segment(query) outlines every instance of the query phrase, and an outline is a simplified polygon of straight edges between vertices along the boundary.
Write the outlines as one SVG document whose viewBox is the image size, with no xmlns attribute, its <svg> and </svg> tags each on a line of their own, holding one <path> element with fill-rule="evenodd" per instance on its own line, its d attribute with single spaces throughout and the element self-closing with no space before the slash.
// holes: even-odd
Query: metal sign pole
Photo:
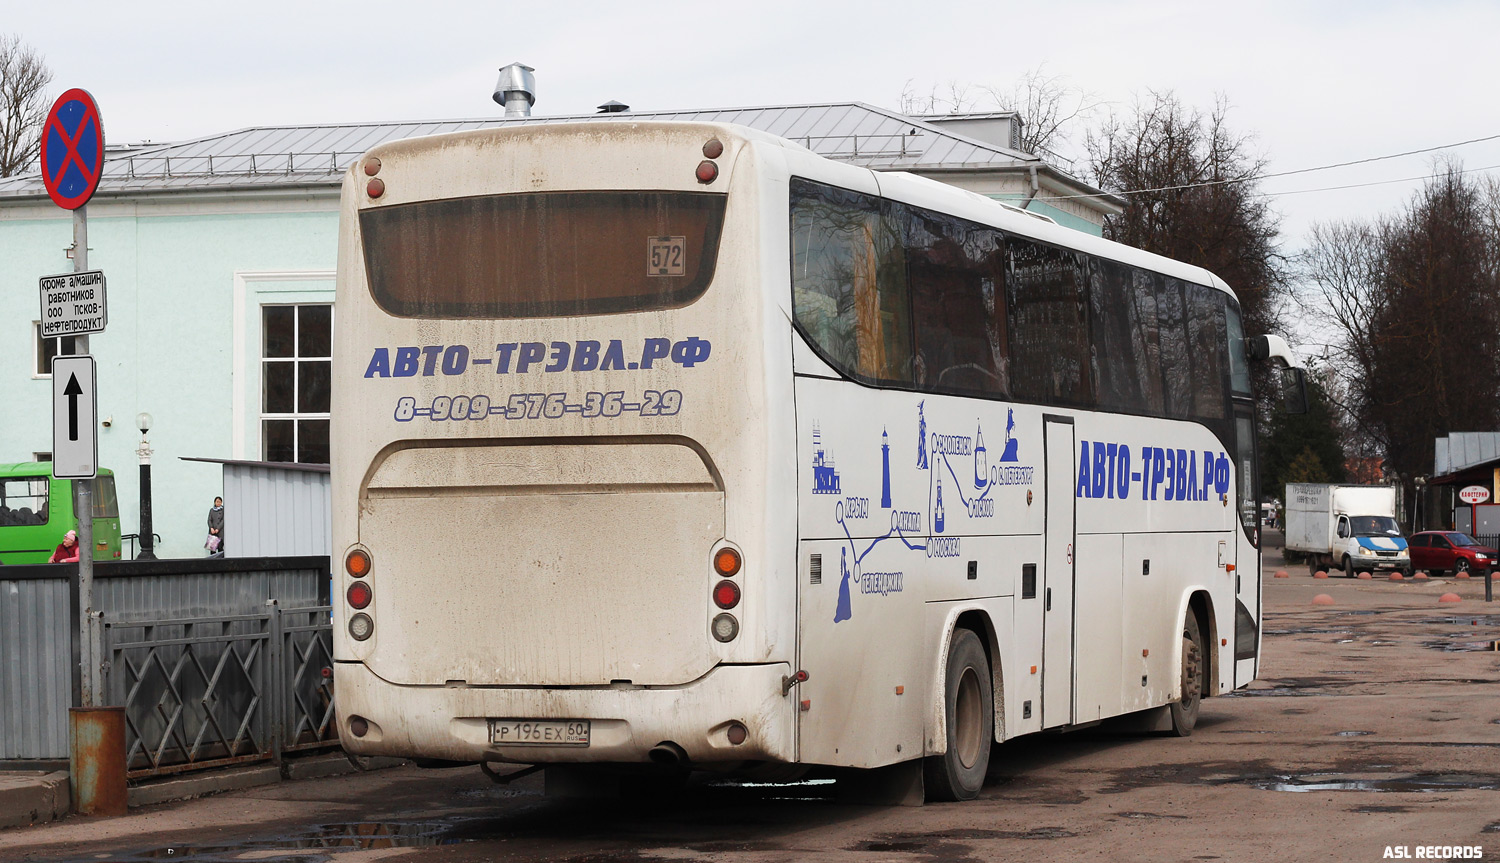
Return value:
<svg viewBox="0 0 1500 863">
<path fill-rule="evenodd" d="M 93 582 L 93 513 L 91 479 L 74 480 L 75 513 L 78 519 L 80 638 L 82 697 L 82 707 L 101 707 L 105 700 L 101 691 L 102 647 L 97 640 L 94 622 Z M 74 272 L 87 271 L 87 208 L 84 204 L 73 211 L 74 243 Z M 88 335 L 75 336 L 75 354 L 82 356 L 89 355 Z"/>
</svg>

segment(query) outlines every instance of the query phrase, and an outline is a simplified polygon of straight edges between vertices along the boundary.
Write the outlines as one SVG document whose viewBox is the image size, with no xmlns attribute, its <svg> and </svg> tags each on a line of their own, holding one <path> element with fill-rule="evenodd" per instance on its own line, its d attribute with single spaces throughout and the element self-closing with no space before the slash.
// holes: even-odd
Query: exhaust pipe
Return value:
<svg viewBox="0 0 1500 863">
<path fill-rule="evenodd" d="M 536 86 L 533 68 L 520 63 L 513 63 L 499 69 L 499 78 L 492 96 L 495 102 L 505 107 L 505 118 L 529 117 L 536 98 Z"/>
<path fill-rule="evenodd" d="M 648 753 L 650 760 L 655 763 L 668 766 L 678 766 L 685 765 L 689 760 L 687 753 L 676 743 L 669 741 L 664 741 L 651 749 Z"/>
</svg>

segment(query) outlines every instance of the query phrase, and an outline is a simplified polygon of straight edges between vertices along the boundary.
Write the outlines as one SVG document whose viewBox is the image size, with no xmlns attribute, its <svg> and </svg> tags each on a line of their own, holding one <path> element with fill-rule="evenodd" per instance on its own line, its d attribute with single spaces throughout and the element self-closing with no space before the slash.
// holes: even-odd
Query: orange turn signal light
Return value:
<svg viewBox="0 0 1500 863">
<path fill-rule="evenodd" d="M 733 576 L 739 572 L 742 562 L 739 552 L 729 547 L 724 547 L 716 552 L 714 558 L 714 569 L 720 575 L 726 577 Z"/>
<path fill-rule="evenodd" d="M 346 571 L 352 576 L 358 578 L 363 577 L 369 573 L 372 565 L 370 556 L 364 549 L 355 548 L 346 557 Z"/>
</svg>

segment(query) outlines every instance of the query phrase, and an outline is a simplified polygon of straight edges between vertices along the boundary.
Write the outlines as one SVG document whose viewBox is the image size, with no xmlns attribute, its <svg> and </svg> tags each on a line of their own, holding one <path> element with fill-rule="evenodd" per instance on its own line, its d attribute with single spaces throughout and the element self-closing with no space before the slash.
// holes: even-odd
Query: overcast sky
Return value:
<svg viewBox="0 0 1500 863">
<path fill-rule="evenodd" d="M 539 114 L 587 113 L 610 98 L 643 110 L 858 100 L 895 109 L 908 86 L 921 92 L 953 82 L 1008 88 L 1024 71 L 1042 66 L 1120 110 L 1148 89 L 1175 90 L 1187 104 L 1208 108 L 1220 92 L 1231 102 L 1230 124 L 1254 136 L 1272 171 L 1293 170 L 1500 134 L 1499 2 L 1485 2 L 1073 2 L 815 2 L 471 3 L 428 2 L 137 3 L 13 3 L 3 25 L 41 51 L 54 71 L 54 91 L 83 86 L 99 101 L 110 141 L 177 140 L 253 125 L 495 116 L 501 111 L 490 99 L 499 66 L 518 60 L 536 68 Z M 1352 189 L 1277 196 L 1288 249 L 1298 248 L 1313 221 L 1366 216 L 1398 208 L 1420 183 L 1409 181 Z M 1284 192 L 1419 177 L 1431 171 L 1432 155 L 1424 155 L 1265 181 L 1265 191 Z M 1467 169 L 1500 167 L 1499 140 L 1455 149 Z"/>
</svg>

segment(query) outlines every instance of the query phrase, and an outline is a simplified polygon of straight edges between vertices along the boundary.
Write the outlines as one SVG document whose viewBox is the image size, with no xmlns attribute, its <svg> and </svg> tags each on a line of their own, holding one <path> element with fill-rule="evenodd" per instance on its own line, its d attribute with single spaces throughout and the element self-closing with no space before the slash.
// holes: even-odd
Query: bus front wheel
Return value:
<svg viewBox="0 0 1500 863">
<path fill-rule="evenodd" d="M 1181 698 L 1170 706 L 1173 733 L 1180 737 L 1189 736 L 1196 724 L 1203 694 L 1206 689 L 1208 665 L 1206 661 L 1201 631 L 1195 614 L 1189 609 L 1182 629 L 1181 646 Z"/>
<path fill-rule="evenodd" d="M 994 709 L 989 662 L 979 638 L 972 630 L 958 629 L 953 634 L 948 651 L 945 688 L 946 753 L 926 758 L 924 769 L 927 797 L 932 800 L 955 801 L 971 799 L 980 793 L 987 770 L 994 729 Z"/>
</svg>

